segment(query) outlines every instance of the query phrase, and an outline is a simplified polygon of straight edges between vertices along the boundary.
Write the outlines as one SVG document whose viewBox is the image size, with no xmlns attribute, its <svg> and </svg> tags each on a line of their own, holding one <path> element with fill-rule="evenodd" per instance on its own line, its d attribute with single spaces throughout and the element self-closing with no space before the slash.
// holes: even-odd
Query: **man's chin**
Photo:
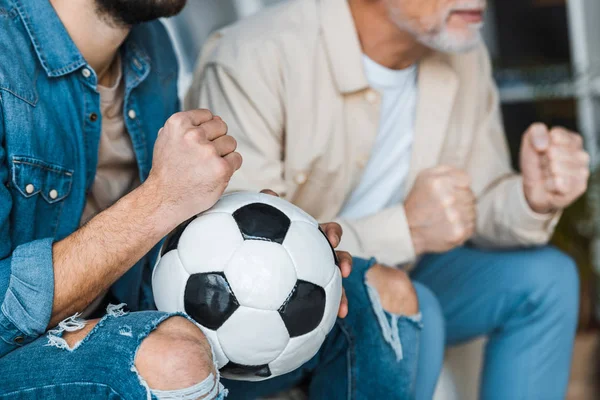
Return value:
<svg viewBox="0 0 600 400">
<path fill-rule="evenodd" d="M 186 4 L 187 0 L 95 0 L 97 7 L 98 13 L 102 16 L 109 19 L 117 25 L 131 26 L 165 17 L 169 17 L 179 14 Z"/>
<path fill-rule="evenodd" d="M 446 53 L 464 53 L 472 50 L 478 47 L 482 41 L 482 36 L 480 30 L 480 26 L 473 27 L 472 31 L 467 33 L 463 32 L 453 32 L 446 30 L 440 32 L 435 35 L 422 37 L 418 39 L 422 44 L 434 50 Z"/>
</svg>

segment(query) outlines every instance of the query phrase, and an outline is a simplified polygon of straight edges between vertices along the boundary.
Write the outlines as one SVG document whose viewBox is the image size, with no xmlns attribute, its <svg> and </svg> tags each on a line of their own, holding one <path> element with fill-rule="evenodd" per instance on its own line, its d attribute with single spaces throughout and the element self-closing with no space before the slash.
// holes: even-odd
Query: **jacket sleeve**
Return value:
<svg viewBox="0 0 600 400">
<path fill-rule="evenodd" d="M 4 122 L 1 97 L 0 98 L 0 279 L 0 317 L 0 358 L 16 348 L 31 342 L 44 333 L 50 320 L 52 311 L 54 290 L 54 280 L 52 254 L 53 238 L 44 239 L 18 245 L 13 249 L 10 233 L 10 225 L 12 205 L 12 198 L 8 188 L 10 181 L 5 143 Z"/>
<path fill-rule="evenodd" d="M 186 99 L 185 109 L 207 108 L 224 119 L 228 126 L 228 133 L 238 141 L 238 152 L 243 156 L 243 166 L 233 175 L 227 191 L 271 189 L 283 196 L 289 191 L 283 176 L 283 146 L 284 131 L 283 102 L 277 94 L 277 84 L 272 82 L 268 77 L 251 75 L 257 70 L 247 71 L 243 68 L 232 69 L 218 62 L 205 62 L 201 60 L 194 78 L 194 83 Z M 268 71 L 263 72 L 269 76 Z"/>
<path fill-rule="evenodd" d="M 416 257 L 405 211 L 404 206 L 400 204 L 383 210 L 373 215 L 357 219 L 340 219 L 336 220 L 342 227 L 344 231 L 340 248 L 350 252 L 353 256 L 365 258 L 375 257 L 381 263 L 389 265 L 400 265 L 414 262 Z"/>
<path fill-rule="evenodd" d="M 473 189 L 478 199 L 477 211 L 478 215 L 476 232 L 473 242 L 478 246 L 492 248 L 541 245 L 549 242 L 561 213 L 546 215 L 535 213 L 529 206 L 525 198 L 521 176 L 512 169 L 509 150 L 503 126 L 497 87 L 492 77 L 490 62 L 488 52 L 482 49 L 479 59 L 483 80 L 480 94 L 482 107 L 468 165 L 468 170 L 474 183 Z"/>
</svg>

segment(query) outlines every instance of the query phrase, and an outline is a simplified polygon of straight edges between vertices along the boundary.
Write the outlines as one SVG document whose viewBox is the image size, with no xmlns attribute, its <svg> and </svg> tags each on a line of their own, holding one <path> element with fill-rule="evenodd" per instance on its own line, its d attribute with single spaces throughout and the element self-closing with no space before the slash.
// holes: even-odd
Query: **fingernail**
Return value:
<svg viewBox="0 0 600 400">
<path fill-rule="evenodd" d="M 535 126 L 532 133 L 533 137 L 533 141 L 534 145 L 537 149 L 541 150 L 545 149 L 548 145 L 548 135 L 545 129 L 541 126 Z"/>
</svg>

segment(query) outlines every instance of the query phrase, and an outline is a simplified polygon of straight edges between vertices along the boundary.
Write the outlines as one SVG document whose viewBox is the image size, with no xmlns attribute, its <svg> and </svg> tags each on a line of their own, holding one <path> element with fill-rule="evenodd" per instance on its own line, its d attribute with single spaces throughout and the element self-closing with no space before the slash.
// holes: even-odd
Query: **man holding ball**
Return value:
<svg viewBox="0 0 600 400">
<path fill-rule="evenodd" d="M 503 130 L 497 91 L 492 77 L 489 57 L 480 37 L 486 0 L 291 0 L 214 34 L 204 47 L 187 107 L 207 106 L 228 120 L 230 132 L 237 140 L 246 163 L 231 181 L 230 190 L 270 187 L 320 220 L 336 219 L 346 231 L 340 247 L 364 259 L 355 260 L 353 274 L 363 274 L 368 293 L 377 288 L 380 296 L 372 296 L 373 310 L 350 307 L 348 322 L 351 331 L 370 315 L 377 315 L 382 323 L 378 336 L 389 337 L 388 321 L 399 315 L 412 315 L 406 310 L 395 311 L 386 304 L 393 298 L 401 304 L 412 286 L 407 279 L 397 286 L 373 273 L 396 265 L 409 272 L 417 291 L 424 325 L 420 340 L 416 398 L 431 399 L 442 363 L 444 347 L 487 335 L 481 397 L 485 399 L 561 399 L 566 392 L 578 310 L 578 278 L 573 260 L 547 245 L 562 211 L 586 190 L 590 162 L 579 135 L 564 128 L 535 123 L 523 135 L 520 156 L 520 173 L 513 171 Z M 389 340 L 388 352 L 398 354 L 397 341 Z M 404 355 L 396 363 L 414 361 Z"/>
</svg>

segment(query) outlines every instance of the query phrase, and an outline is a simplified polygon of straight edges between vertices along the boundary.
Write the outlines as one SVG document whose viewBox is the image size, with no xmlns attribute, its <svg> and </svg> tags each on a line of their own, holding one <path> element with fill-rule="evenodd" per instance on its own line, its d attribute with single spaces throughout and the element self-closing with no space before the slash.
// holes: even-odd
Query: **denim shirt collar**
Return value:
<svg viewBox="0 0 600 400">
<path fill-rule="evenodd" d="M 50 77 L 58 77 L 66 75 L 86 65 L 86 61 L 66 30 L 49 0 L 13 0 L 33 45 L 40 62 L 46 73 Z M 122 47 L 122 56 L 125 63 L 125 72 L 126 90 L 129 92 L 145 79 L 150 71 L 150 58 L 144 49 L 142 43 L 135 38 L 135 27 Z"/>
</svg>

